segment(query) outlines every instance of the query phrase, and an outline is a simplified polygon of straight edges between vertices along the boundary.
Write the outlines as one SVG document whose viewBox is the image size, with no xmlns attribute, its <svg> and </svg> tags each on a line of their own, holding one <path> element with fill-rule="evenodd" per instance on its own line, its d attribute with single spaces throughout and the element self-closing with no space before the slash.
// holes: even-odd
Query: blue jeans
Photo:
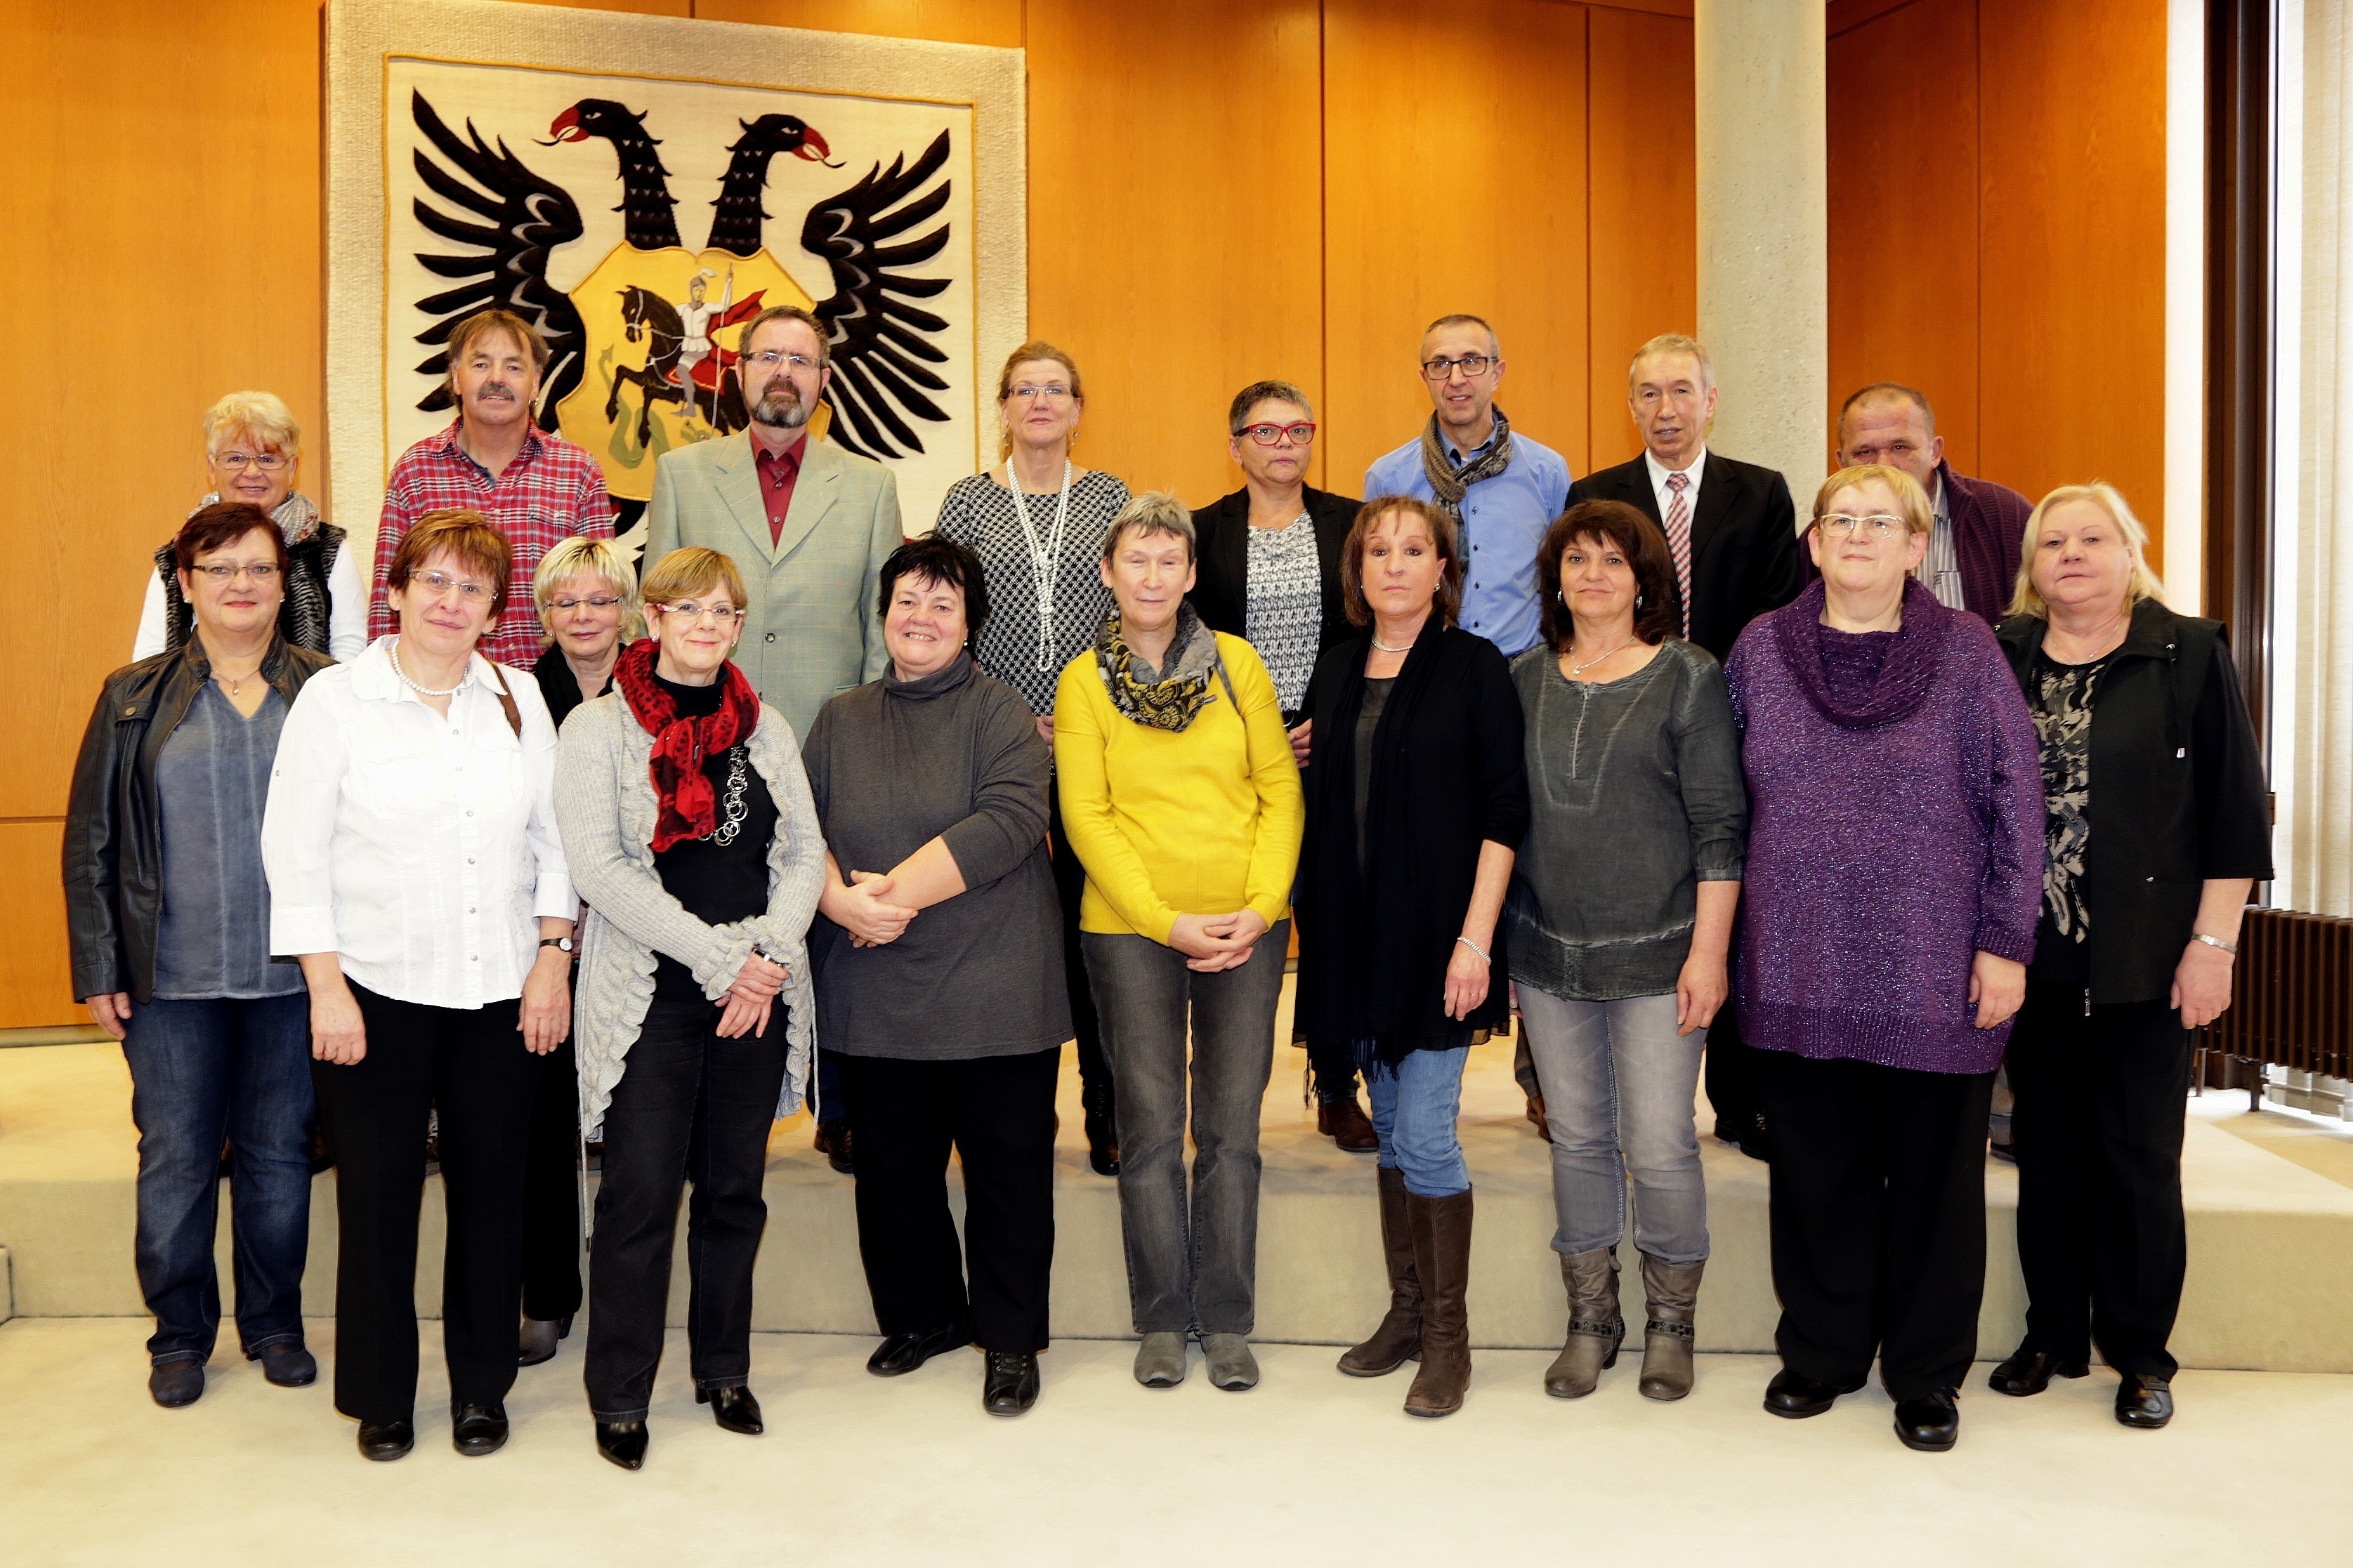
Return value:
<svg viewBox="0 0 2353 1568">
<path fill-rule="evenodd" d="M 310 1068 L 307 994 L 271 998 L 159 1000 L 132 1006 L 122 1047 L 133 1079 L 132 1115 L 140 1133 L 134 1261 L 146 1304 L 157 1322 L 148 1346 L 153 1364 L 210 1358 L 221 1311 L 214 1253 L 223 1142 L 231 1144 L 233 1255 L 238 1335 L 248 1359 L 275 1343 L 301 1343 L 301 1281 L 306 1258 L 311 1177 L 307 1158 L 315 1110 Z"/>
<path fill-rule="evenodd" d="M 1469 1047 L 1450 1049 L 1411 1051 L 1394 1068 L 1377 1060 L 1365 1072 L 1371 1119 L 1379 1141 L 1378 1164 L 1401 1171 L 1408 1194 L 1427 1198 L 1445 1197 L 1470 1189 L 1470 1176 L 1457 1132 L 1461 1090 Z"/>
<path fill-rule="evenodd" d="M 1630 1174 L 1633 1186 L 1635 1241 L 1639 1250 L 1676 1267 L 1700 1263 L 1709 1256 L 1705 1191 L 1694 1124 L 1694 1103 L 1705 1031 L 1678 1035 L 1673 992 L 1603 1003 L 1562 999 L 1523 982 L 1518 992 L 1526 1038 L 1545 1099 L 1558 1227 L 1552 1246 L 1564 1256 L 1616 1247 L 1624 1234 Z"/>
</svg>

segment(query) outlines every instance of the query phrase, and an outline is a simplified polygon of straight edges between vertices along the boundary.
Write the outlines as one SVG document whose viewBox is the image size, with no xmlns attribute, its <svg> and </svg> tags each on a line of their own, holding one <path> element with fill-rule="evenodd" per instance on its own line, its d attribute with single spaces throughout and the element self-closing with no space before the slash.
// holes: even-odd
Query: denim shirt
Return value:
<svg viewBox="0 0 2353 1568">
<path fill-rule="evenodd" d="M 1509 658 L 1536 644 L 1540 636 L 1535 558 L 1546 531 L 1567 507 L 1571 477 L 1566 458 L 1514 428 L 1512 433 L 1513 459 L 1504 473 L 1469 487 L 1462 502 L 1465 573 L 1460 626 L 1492 641 Z M 1392 494 L 1435 500 L 1423 467 L 1419 437 L 1377 460 L 1366 471 L 1364 492 L 1367 499 Z M 1460 463 L 1476 459 L 1486 448 L 1482 447 L 1467 455 L 1454 454 Z"/>
</svg>

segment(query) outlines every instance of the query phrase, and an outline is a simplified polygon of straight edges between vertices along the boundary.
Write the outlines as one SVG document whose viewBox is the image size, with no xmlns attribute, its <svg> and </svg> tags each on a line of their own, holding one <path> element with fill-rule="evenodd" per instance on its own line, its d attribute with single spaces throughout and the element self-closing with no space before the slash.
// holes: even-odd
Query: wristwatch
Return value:
<svg viewBox="0 0 2353 1568">
<path fill-rule="evenodd" d="M 567 954 L 575 952 L 575 943 L 570 936 L 542 938 L 538 945 L 542 948 L 553 947 Z"/>
</svg>

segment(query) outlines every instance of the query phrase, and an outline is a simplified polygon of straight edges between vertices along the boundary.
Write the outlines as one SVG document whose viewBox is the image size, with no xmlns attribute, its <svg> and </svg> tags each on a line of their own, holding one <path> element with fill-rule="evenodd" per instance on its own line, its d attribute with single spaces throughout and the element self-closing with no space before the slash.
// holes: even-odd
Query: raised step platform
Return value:
<svg viewBox="0 0 2353 1568">
<path fill-rule="evenodd" d="M 2244 1096 L 2215 1093 L 2192 1102 L 2185 1159 L 2191 1267 L 2174 1351 L 2187 1366 L 2270 1371 L 2353 1373 L 2353 1138 L 2275 1111 L 2248 1111 Z M 111 1044 L 0 1049 L 0 1244 L 10 1258 L 15 1313 L 26 1316 L 137 1316 L 143 1310 L 131 1263 L 136 1160 L 126 1068 Z M 1302 1053 L 1280 1047 L 1264 1111 L 1258 1338 L 1278 1342 L 1349 1344 L 1369 1330 L 1385 1304 L 1371 1157 L 1345 1155 L 1314 1132 L 1313 1112 L 1301 1103 Z M 1556 1346 L 1566 1316 L 1556 1259 L 1546 1148 L 1525 1119 L 1504 1041 L 1474 1050 L 1465 1085 L 1463 1136 L 1479 1196 L 1470 1303 L 1473 1341 L 1483 1347 Z M 804 1116 L 778 1125 L 769 1145 L 769 1232 L 758 1265 L 754 1325 L 764 1330 L 871 1334 L 874 1327 L 857 1247 L 850 1184 L 812 1150 Z M 1115 1184 L 1087 1169 L 1073 1069 L 1066 1054 L 1057 1180 L 1058 1245 L 1051 1320 L 1057 1336 L 1116 1339 L 1130 1334 Z M 1704 1139 L 1714 1250 L 1697 1318 L 1701 1350 L 1767 1352 L 1777 1312 L 1767 1266 L 1767 1167 Z M 2021 1334 L 2024 1297 L 2014 1250 L 2015 1172 L 1999 1163 L 1989 1168 L 1989 1260 L 1979 1354 L 2004 1354 Z M 315 1185 L 307 1312 L 331 1313 L 334 1259 L 332 1175 Z M 418 1283 L 419 1310 L 431 1316 L 439 1302 L 440 1205 L 427 1197 Z M 684 1321 L 683 1245 L 671 1302 L 673 1324 Z M 225 1205 L 221 1272 L 228 1279 Z"/>
</svg>

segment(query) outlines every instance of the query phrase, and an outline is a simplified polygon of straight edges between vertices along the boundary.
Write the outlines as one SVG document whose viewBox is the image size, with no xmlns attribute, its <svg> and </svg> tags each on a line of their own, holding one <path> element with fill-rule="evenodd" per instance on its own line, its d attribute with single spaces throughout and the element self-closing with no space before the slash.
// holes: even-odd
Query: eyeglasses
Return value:
<svg viewBox="0 0 2353 1568">
<path fill-rule="evenodd" d="M 193 570 L 208 577 L 217 584 L 226 584 L 240 576 L 249 577 L 258 584 L 268 584 L 279 575 L 280 569 L 276 563 L 265 562 L 247 564 L 215 563 L 195 565 Z"/>
<path fill-rule="evenodd" d="M 741 621 L 746 614 L 745 610 L 723 604 L 707 605 L 690 601 L 656 604 L 652 607 L 663 614 L 677 616 L 692 624 L 707 614 L 722 625 Z"/>
<path fill-rule="evenodd" d="M 471 580 L 456 578 L 438 572 L 426 572 L 412 578 L 411 582 L 422 585 L 430 595 L 438 596 L 455 590 L 465 604 L 473 605 L 487 603 L 493 597 L 493 589 L 490 586 Z"/>
<path fill-rule="evenodd" d="M 819 361 L 797 353 L 787 353 L 777 351 L 761 351 L 743 357 L 746 363 L 772 372 L 781 364 L 795 372 L 811 371 L 821 368 Z"/>
<path fill-rule="evenodd" d="M 1023 401 L 1045 400 L 1050 402 L 1060 402 L 1071 397 L 1071 388 L 1061 382 L 1040 384 L 1019 383 L 1012 386 L 1008 395 L 1010 399 Z"/>
<path fill-rule="evenodd" d="M 617 596 L 600 595 L 583 599 L 559 597 L 550 601 L 550 609 L 564 611 L 572 611 L 584 605 L 600 611 L 612 608 L 623 603 Z"/>
<path fill-rule="evenodd" d="M 288 466 L 289 459 L 281 453 L 252 454 L 238 452 L 225 452 L 215 455 L 212 460 L 217 466 L 231 472 L 238 472 L 250 466 L 264 473 L 275 473 Z"/>
<path fill-rule="evenodd" d="M 1287 437 L 1295 446 L 1306 446 L 1313 442 L 1318 427 L 1314 423 L 1303 421 L 1285 425 L 1261 423 L 1246 426 L 1241 433 L 1261 446 L 1272 447 Z"/>
<path fill-rule="evenodd" d="M 1875 514 L 1861 517 L 1843 514 L 1829 514 L 1818 519 L 1816 527 L 1831 538 L 1843 538 L 1858 533 L 1883 541 L 1892 538 L 1897 531 L 1909 530 L 1905 518 L 1885 514 Z"/>
<path fill-rule="evenodd" d="M 1442 383 L 1450 379 L 1455 370 L 1460 369 L 1467 379 L 1475 379 L 1500 361 L 1489 355 L 1472 354 L 1452 359 L 1436 358 L 1423 363 L 1421 368 L 1426 377 L 1433 383 Z"/>
</svg>

